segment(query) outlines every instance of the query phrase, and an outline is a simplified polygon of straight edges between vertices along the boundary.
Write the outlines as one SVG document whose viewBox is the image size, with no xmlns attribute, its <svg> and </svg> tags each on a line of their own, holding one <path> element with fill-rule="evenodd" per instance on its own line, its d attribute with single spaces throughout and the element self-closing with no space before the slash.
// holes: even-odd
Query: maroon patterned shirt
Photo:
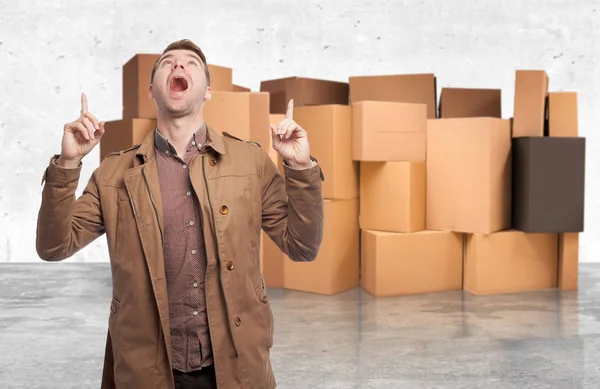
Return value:
<svg viewBox="0 0 600 389">
<path fill-rule="evenodd" d="M 172 359 L 172 367 L 183 372 L 190 372 L 212 364 L 212 352 L 207 317 L 205 293 L 205 276 L 207 260 L 199 201 L 192 186 L 188 167 L 194 157 L 200 154 L 203 140 L 198 137 L 206 134 L 203 128 L 194 134 L 188 145 L 184 156 L 178 156 L 174 146 L 155 129 L 156 158 L 164 213 L 164 254 L 169 310 Z"/>
</svg>

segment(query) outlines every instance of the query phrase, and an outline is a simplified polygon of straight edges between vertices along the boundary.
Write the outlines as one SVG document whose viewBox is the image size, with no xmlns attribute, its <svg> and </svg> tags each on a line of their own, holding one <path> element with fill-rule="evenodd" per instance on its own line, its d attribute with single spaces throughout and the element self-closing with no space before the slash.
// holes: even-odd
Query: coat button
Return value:
<svg viewBox="0 0 600 389">
<path fill-rule="evenodd" d="M 265 303 L 268 301 L 268 298 L 266 294 L 262 296 L 261 299 L 262 302 Z"/>
<path fill-rule="evenodd" d="M 240 317 L 236 317 L 234 320 L 236 326 L 240 326 L 241 324 L 241 319 Z"/>
<path fill-rule="evenodd" d="M 234 262 L 232 261 L 228 261 L 227 265 L 227 269 L 230 270 L 230 271 L 234 269 Z"/>
<path fill-rule="evenodd" d="M 216 159 L 211 158 L 209 161 L 209 163 L 211 166 L 215 166 L 217 162 Z"/>
<path fill-rule="evenodd" d="M 228 212 L 228 207 L 226 205 L 222 205 L 220 209 L 220 213 L 224 215 L 226 215 Z"/>
<path fill-rule="evenodd" d="M 116 312 L 116 307 L 114 303 L 111 303 L 110 309 L 111 313 L 115 314 L 114 313 Z"/>
</svg>

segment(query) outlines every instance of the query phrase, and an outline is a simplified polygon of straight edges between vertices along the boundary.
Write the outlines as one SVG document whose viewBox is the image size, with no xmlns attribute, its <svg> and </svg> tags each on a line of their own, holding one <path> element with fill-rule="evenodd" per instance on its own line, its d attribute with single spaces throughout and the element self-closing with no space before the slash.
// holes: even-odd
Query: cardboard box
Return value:
<svg viewBox="0 0 600 389">
<path fill-rule="evenodd" d="M 258 142 L 265 151 L 268 152 L 271 139 L 270 118 L 268 109 L 269 105 L 269 94 L 260 92 L 231 92 L 213 91 L 211 100 L 206 102 L 204 108 L 204 116 L 206 123 L 219 132 L 227 132 L 234 136 L 244 140 L 248 140 Z"/>
<path fill-rule="evenodd" d="M 122 66 L 122 114 L 124 119 L 133 118 L 156 118 L 156 108 L 154 100 L 150 98 L 149 91 L 149 87 L 151 83 L 151 75 L 153 66 L 160 56 L 159 54 L 136 54 Z"/>
<path fill-rule="evenodd" d="M 323 183 L 323 197 L 330 199 L 349 199 L 358 197 L 359 191 L 359 163 L 352 160 L 352 107 L 345 105 L 320 105 L 322 106 L 300 107 L 294 109 L 294 120 L 306 130 L 310 144 L 311 154 L 318 160 L 327 179 Z"/>
<path fill-rule="evenodd" d="M 241 86 L 234 84 L 232 86 L 232 91 L 235 92 L 251 92 L 251 89 L 246 87 Z"/>
<path fill-rule="evenodd" d="M 353 105 L 362 101 L 381 101 L 424 104 L 427 106 L 426 114 L 429 119 L 436 118 L 437 96 L 437 92 L 436 79 L 434 74 L 405 74 L 403 75 L 356 76 L 349 77 L 350 93 L 350 101 Z"/>
<path fill-rule="evenodd" d="M 208 68 L 210 75 L 210 85 L 211 91 L 239 91 L 240 87 L 234 88 L 232 81 L 232 76 L 233 72 L 232 68 L 213 64 L 208 64 Z"/>
<path fill-rule="evenodd" d="M 270 113 L 274 113 L 285 114 L 290 99 L 294 99 L 294 107 L 298 107 L 335 104 L 348 105 L 349 88 L 348 83 L 335 81 L 301 77 L 290 77 L 263 81 L 260 83 L 260 91 L 270 93 Z"/>
<path fill-rule="evenodd" d="M 324 234 L 318 257 L 313 262 L 296 262 L 289 260 L 284 262 L 284 278 L 285 288 L 295 290 L 319 294 L 332 295 L 359 286 L 359 236 L 358 215 L 359 207 L 358 198 L 346 200 L 325 200 L 324 209 Z"/>
<path fill-rule="evenodd" d="M 371 101 L 363 101 L 352 105 L 352 157 L 354 161 L 387 162 L 397 161 L 416 162 L 424 162 L 426 158 L 426 151 L 427 107 L 423 104 Z"/>
<path fill-rule="evenodd" d="M 425 163 L 395 162 L 361 162 L 360 171 L 360 229 L 394 232 L 413 232 L 425 229 L 425 209 L 426 175 Z"/>
<path fill-rule="evenodd" d="M 141 144 L 150 133 L 156 129 L 157 123 L 155 119 L 120 119 L 122 120 L 108 121 L 105 124 L 105 132 L 100 141 L 100 161 L 102 161 L 107 154 L 112 152 L 116 152 L 127 149 L 137 144 Z"/>
<path fill-rule="evenodd" d="M 261 269 L 265 283 L 267 288 L 284 288 L 284 263 L 290 260 L 264 231 L 261 231 L 261 262 L 262 266 Z"/>
<path fill-rule="evenodd" d="M 578 103 L 577 92 L 550 92 L 548 100 L 548 108 L 549 136 L 554 137 L 578 137 Z"/>
<path fill-rule="evenodd" d="M 517 230 L 533 233 L 552 232 L 582 232 L 584 227 L 585 158 L 586 138 L 546 137 L 513 138 L 513 172 L 512 227 Z"/>
<path fill-rule="evenodd" d="M 495 89 L 457 88 L 442 88 L 439 107 L 439 118 L 489 117 L 501 118 L 501 89 Z"/>
<path fill-rule="evenodd" d="M 557 234 L 529 234 L 512 230 L 505 230 L 488 235 L 480 234 L 467 234 L 464 276 L 464 290 L 476 295 L 510 293 L 555 288 L 557 284 L 558 242 Z"/>
<path fill-rule="evenodd" d="M 366 230 L 361 230 L 361 287 L 372 295 L 379 297 L 460 290 L 462 286 L 463 254 L 463 241 L 462 234 L 442 231 L 423 231 L 412 233 L 395 233 Z"/>
<path fill-rule="evenodd" d="M 548 77 L 545 71 L 541 70 L 516 70 L 513 123 L 513 137 L 517 138 L 520 137 L 544 136 L 544 132 L 547 114 Z"/>
<path fill-rule="evenodd" d="M 578 289 L 579 254 L 579 233 L 561 233 L 559 236 L 559 241 L 558 284 L 559 288 L 564 291 L 574 291 Z"/>
<path fill-rule="evenodd" d="M 511 174 L 511 140 L 509 120 L 494 118 L 453 118 L 428 120 L 427 145 L 427 160 L 426 229 L 445 230 L 469 233 L 482 233 L 486 234 L 510 228 Z"/>
<path fill-rule="evenodd" d="M 160 58 L 161 54 L 136 54 L 129 60 L 124 65 L 122 69 L 122 80 L 123 86 L 122 93 L 123 119 L 136 118 L 156 118 L 156 106 L 154 100 L 150 98 L 149 89 L 151 82 L 152 69 L 156 61 Z M 211 77 L 211 90 L 216 91 L 223 90 L 228 91 L 232 91 L 232 68 L 209 64 L 208 66 Z"/>
</svg>

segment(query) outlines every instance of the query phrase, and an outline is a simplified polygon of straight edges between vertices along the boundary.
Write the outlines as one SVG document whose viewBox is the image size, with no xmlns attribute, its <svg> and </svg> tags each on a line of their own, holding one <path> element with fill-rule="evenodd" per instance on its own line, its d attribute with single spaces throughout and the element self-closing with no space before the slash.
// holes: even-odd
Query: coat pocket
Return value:
<svg viewBox="0 0 600 389">
<path fill-rule="evenodd" d="M 257 303 L 259 306 L 258 308 L 261 314 L 263 321 L 265 331 L 265 335 L 267 339 L 267 347 L 270 348 L 273 346 L 274 328 L 274 321 L 272 311 L 268 299 L 265 286 L 264 281 L 261 276 L 260 284 L 255 288 L 255 294 Z"/>
<path fill-rule="evenodd" d="M 110 305 L 109 322 L 109 330 L 114 330 L 115 321 L 118 313 L 119 312 L 120 304 L 119 300 L 113 297 Z"/>
</svg>

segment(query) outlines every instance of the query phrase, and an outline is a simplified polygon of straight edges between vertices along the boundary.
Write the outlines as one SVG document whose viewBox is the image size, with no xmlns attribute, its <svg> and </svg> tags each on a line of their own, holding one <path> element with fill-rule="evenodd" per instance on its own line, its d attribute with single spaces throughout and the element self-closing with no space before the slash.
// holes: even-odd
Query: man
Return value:
<svg viewBox="0 0 600 389">
<path fill-rule="evenodd" d="M 80 118 L 64 126 L 61 153 L 52 158 L 43 178 L 44 185 L 37 232 L 37 252 L 44 261 L 58 261 L 68 258 L 106 232 L 113 282 L 113 295 L 109 318 L 102 388 L 171 388 L 268 389 L 276 386 L 270 362 L 270 349 L 273 343 L 273 319 L 260 269 L 259 247 L 261 228 L 294 261 L 313 261 L 319 251 L 323 233 L 322 172 L 316 160 L 311 157 L 306 131 L 293 120 L 293 100 L 289 104 L 285 119 L 277 127 L 271 126 L 273 146 L 284 159 L 284 179 L 264 151 L 254 143 L 217 133 L 203 119 L 203 106 L 211 97 L 210 80 L 205 55 L 188 39 L 169 44 L 154 66 L 149 91 L 157 106 L 157 128 L 142 144 L 107 156 L 93 173 L 82 195 L 74 199 L 83 158 L 98 144 L 104 132 L 104 124 L 89 112 L 86 96 L 82 94 Z"/>
</svg>

